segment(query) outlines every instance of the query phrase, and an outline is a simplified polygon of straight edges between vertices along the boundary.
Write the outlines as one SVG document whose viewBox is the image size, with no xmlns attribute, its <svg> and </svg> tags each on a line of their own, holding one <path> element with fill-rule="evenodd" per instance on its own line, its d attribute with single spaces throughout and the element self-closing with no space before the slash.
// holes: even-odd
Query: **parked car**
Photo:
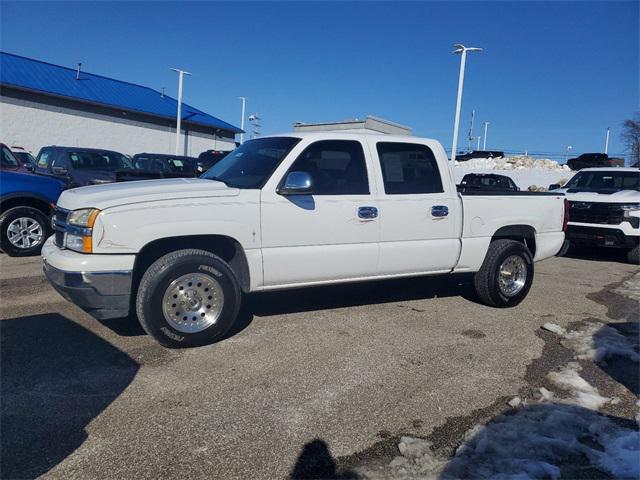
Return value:
<svg viewBox="0 0 640 480">
<path fill-rule="evenodd" d="M 567 165 L 573 170 L 580 170 L 584 168 L 603 167 L 624 167 L 624 159 L 611 157 L 604 153 L 586 153 L 574 158 L 567 160 Z"/>
<path fill-rule="evenodd" d="M 473 158 L 497 158 L 504 157 L 504 151 L 493 151 L 475 150 L 473 151 L 458 155 L 456 155 L 456 161 L 467 161 Z"/>
<path fill-rule="evenodd" d="M 528 293 L 534 276 L 533 262 L 556 255 L 563 243 L 565 219 L 564 196 L 551 193 L 511 192 L 457 192 L 444 148 L 434 140 L 399 136 L 328 132 L 313 132 L 261 138 L 245 142 L 199 178 L 133 182 L 74 189 L 62 193 L 55 215 L 55 234 L 42 249 L 46 277 L 61 294 L 99 319 L 128 316 L 131 304 L 145 330 L 166 347 L 201 345 L 221 338 L 236 321 L 243 295 L 250 292 L 365 280 L 456 272 L 475 272 L 474 283 L 479 299 L 495 307 L 511 307 L 520 303 Z"/>
<path fill-rule="evenodd" d="M 580 170 L 562 189 L 557 185 L 551 185 L 549 189 L 566 195 L 570 206 L 570 219 L 567 232 L 567 241 L 573 245 L 590 245 L 626 249 L 629 263 L 640 264 L 640 168 L 592 168 Z"/>
<path fill-rule="evenodd" d="M 514 192 L 520 190 L 512 179 L 507 176 L 495 174 L 483 174 L 471 173 L 465 175 L 458 186 L 458 191 L 463 192 L 472 190 L 490 192 Z"/>
<path fill-rule="evenodd" d="M 135 170 L 121 170 L 116 173 L 116 181 L 123 181 L 164 178 L 178 178 L 182 177 L 189 178 L 199 175 L 197 168 L 197 159 L 193 157 L 162 154 L 146 153 L 141 153 L 133 156 L 132 161 Z"/>
<path fill-rule="evenodd" d="M 21 147 L 17 146 L 11 146 L 11 150 L 15 158 L 21 163 L 23 167 L 30 171 L 34 171 L 35 167 L 36 161 L 32 154 Z"/>
<path fill-rule="evenodd" d="M 214 150 L 207 150 L 199 155 L 197 162 L 197 172 L 201 173 L 205 172 L 225 157 L 229 152 L 220 151 Z"/>
<path fill-rule="evenodd" d="M 9 147 L 2 143 L 0 143 L 0 171 L 4 171 L 21 172 L 25 173 L 28 172 L 28 169 L 24 167 L 9 148 Z"/>
<path fill-rule="evenodd" d="M 52 233 L 50 216 L 57 200 L 64 187 L 64 183 L 56 179 L 23 173 L 0 171 L 0 249 L 11 256 L 19 256 L 37 254 L 46 240 Z"/>
<path fill-rule="evenodd" d="M 66 182 L 69 188 L 74 187 L 114 182 L 116 178 L 116 172 L 124 170 L 129 171 L 135 170 L 131 160 L 119 152 L 106 150 L 74 147 L 48 146 L 41 149 L 37 157 L 35 173 L 58 178 Z"/>
</svg>

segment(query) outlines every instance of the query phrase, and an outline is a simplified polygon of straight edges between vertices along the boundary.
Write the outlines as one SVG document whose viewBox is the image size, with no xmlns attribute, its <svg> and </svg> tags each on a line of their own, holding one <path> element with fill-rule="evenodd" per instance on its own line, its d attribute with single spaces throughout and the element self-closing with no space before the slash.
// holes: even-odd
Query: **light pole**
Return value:
<svg viewBox="0 0 640 480">
<path fill-rule="evenodd" d="M 610 127 L 608 127 L 606 131 L 606 135 L 604 153 L 607 154 L 608 154 L 608 150 L 610 131 Z"/>
<path fill-rule="evenodd" d="M 487 138 L 488 126 L 490 122 L 486 122 L 485 120 L 484 124 L 484 128 L 483 147 L 483 151 L 486 151 Z"/>
<path fill-rule="evenodd" d="M 468 51 L 482 51 L 482 48 L 470 47 L 468 48 L 460 44 L 455 44 L 453 54 L 461 54 L 461 58 L 459 78 L 454 126 L 452 150 L 451 157 L 451 161 L 455 161 L 457 146 L 459 124 L 463 90 L 466 55 Z"/>
<path fill-rule="evenodd" d="M 178 155 L 180 154 L 180 148 L 181 126 L 181 110 L 183 90 L 183 81 L 184 75 L 193 75 L 186 71 L 180 69 L 172 68 L 171 69 L 179 74 L 178 95 L 178 100 L 176 122 L 177 126 L 176 131 L 176 143 L 175 154 Z"/>
<path fill-rule="evenodd" d="M 247 98 L 242 96 L 238 97 L 242 102 L 241 124 L 241 130 L 243 130 L 243 133 L 240 134 L 240 144 L 242 144 L 244 139 L 244 131 L 245 115 L 245 110 Z"/>
</svg>

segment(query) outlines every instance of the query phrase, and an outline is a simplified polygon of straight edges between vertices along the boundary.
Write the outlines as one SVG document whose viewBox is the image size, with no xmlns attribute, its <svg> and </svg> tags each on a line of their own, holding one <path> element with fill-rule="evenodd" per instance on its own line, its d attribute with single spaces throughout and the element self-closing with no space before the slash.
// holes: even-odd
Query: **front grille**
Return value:
<svg viewBox="0 0 640 480">
<path fill-rule="evenodd" d="M 588 202 L 584 202 L 570 201 L 570 222 L 599 224 L 616 225 L 621 224 L 624 219 L 624 212 L 619 204 Z"/>
<path fill-rule="evenodd" d="M 64 248 L 64 239 L 65 233 L 68 227 L 67 220 L 69 214 L 69 210 L 62 209 L 60 208 L 56 208 L 54 213 L 53 226 L 55 234 L 55 244 L 60 248 Z"/>
</svg>

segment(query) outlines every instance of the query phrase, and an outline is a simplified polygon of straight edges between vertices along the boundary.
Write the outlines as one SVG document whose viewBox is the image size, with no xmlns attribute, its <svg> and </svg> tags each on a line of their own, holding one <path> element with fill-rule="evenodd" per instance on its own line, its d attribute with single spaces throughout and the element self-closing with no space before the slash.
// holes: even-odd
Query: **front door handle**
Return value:
<svg viewBox="0 0 640 480">
<path fill-rule="evenodd" d="M 432 206 L 431 211 L 432 216 L 437 217 L 443 217 L 448 216 L 449 212 L 448 206 L 440 205 L 434 205 L 436 206 Z"/>
<path fill-rule="evenodd" d="M 377 218 L 378 214 L 378 210 L 376 207 L 368 206 L 358 207 L 358 217 L 362 219 L 370 219 Z"/>
</svg>

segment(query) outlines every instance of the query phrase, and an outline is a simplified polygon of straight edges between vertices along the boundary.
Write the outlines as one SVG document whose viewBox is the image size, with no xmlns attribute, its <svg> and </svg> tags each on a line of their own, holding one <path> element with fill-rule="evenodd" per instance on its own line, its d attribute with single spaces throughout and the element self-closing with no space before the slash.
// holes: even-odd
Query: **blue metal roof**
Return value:
<svg viewBox="0 0 640 480">
<path fill-rule="evenodd" d="M 175 119 L 177 110 L 177 100 L 150 88 L 104 77 L 81 71 L 80 80 L 76 79 L 76 70 L 0 51 L 0 84 L 40 93 L 58 96 L 82 102 L 86 102 L 138 112 L 169 119 Z M 226 130 L 236 133 L 242 133 L 241 129 L 183 103 L 182 108 L 182 117 L 183 121 Z"/>
</svg>

